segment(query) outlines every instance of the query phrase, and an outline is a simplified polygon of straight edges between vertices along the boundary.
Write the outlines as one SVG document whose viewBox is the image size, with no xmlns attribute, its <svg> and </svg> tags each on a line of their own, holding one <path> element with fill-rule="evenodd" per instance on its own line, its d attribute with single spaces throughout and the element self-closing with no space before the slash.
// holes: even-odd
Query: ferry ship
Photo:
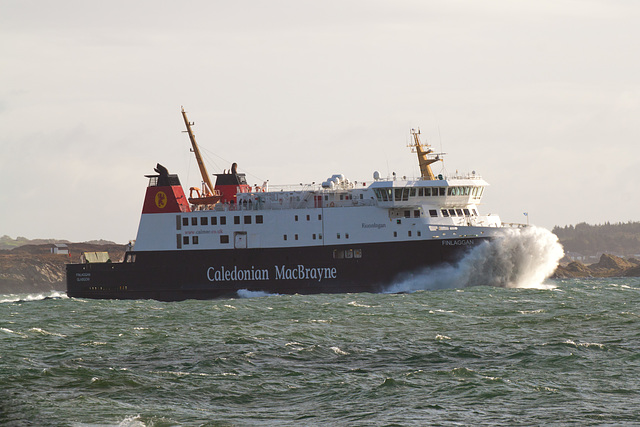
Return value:
<svg viewBox="0 0 640 427">
<path fill-rule="evenodd" d="M 182 109 L 183 118 L 202 178 L 201 188 L 191 187 L 187 198 L 178 177 L 158 163 L 154 175 L 145 175 L 149 180 L 135 244 L 129 246 L 121 262 L 84 262 L 67 265 L 67 293 L 69 297 L 107 299 L 152 299 L 166 301 L 236 297 L 241 290 L 279 294 L 382 292 L 393 283 L 427 268 L 455 262 L 477 245 L 496 236 L 506 227 L 497 215 L 481 215 L 478 209 L 488 183 L 474 172 L 464 175 L 446 176 L 434 174 L 431 166 L 443 158 L 428 145 L 421 142 L 419 130 L 411 130 L 410 147 L 417 155 L 421 175 L 414 179 L 393 177 L 383 178 L 376 171 L 370 183 L 354 182 L 337 173 L 318 185 L 308 185 L 294 189 L 250 185 L 234 163 L 229 171 L 215 174 L 215 186 L 204 163 L 186 112 Z"/>
</svg>

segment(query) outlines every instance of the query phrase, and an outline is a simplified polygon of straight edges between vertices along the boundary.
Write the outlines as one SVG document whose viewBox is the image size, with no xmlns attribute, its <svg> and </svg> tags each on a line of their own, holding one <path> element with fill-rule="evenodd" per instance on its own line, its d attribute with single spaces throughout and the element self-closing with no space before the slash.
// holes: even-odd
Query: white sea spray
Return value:
<svg viewBox="0 0 640 427">
<path fill-rule="evenodd" d="M 536 227 L 528 227 L 517 229 L 505 229 L 501 235 L 474 248 L 455 264 L 432 268 L 428 268 L 404 277 L 388 288 L 385 292 L 410 292 L 418 290 L 427 290 L 457 288 L 463 288 L 471 286 L 493 286 L 513 288 L 545 288 L 554 287 L 543 283 L 555 270 L 564 253 L 563 249 L 555 235 L 545 229 Z"/>
</svg>

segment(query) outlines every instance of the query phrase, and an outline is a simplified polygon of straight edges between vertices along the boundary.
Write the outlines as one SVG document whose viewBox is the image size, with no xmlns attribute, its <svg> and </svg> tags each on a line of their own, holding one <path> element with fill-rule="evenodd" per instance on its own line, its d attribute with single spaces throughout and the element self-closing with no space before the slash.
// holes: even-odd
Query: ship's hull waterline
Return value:
<svg viewBox="0 0 640 427">
<path fill-rule="evenodd" d="M 146 252 L 135 253 L 135 262 L 82 264 L 69 264 L 67 268 L 67 293 L 69 297 L 108 299 L 154 299 L 164 301 L 177 301 L 189 299 L 209 299 L 238 296 L 238 291 L 243 290 L 276 294 L 296 294 L 382 292 L 390 285 L 411 273 L 417 273 L 427 268 L 457 261 L 466 252 L 484 241 L 486 237 L 409 241 L 389 243 L 293 248 L 168 251 Z"/>
</svg>

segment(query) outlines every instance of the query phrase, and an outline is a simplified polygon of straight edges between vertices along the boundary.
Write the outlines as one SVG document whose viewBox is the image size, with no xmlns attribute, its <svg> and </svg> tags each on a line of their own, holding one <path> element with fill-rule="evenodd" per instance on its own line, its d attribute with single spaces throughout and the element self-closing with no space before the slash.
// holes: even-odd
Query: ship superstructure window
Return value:
<svg viewBox="0 0 640 427">
<path fill-rule="evenodd" d="M 183 236 L 183 245 L 188 245 L 189 243 L 189 237 L 187 236 Z"/>
<path fill-rule="evenodd" d="M 456 209 L 456 212 L 458 216 L 464 216 L 462 209 Z"/>
<path fill-rule="evenodd" d="M 456 215 L 456 213 L 455 209 L 449 209 L 448 211 L 450 216 L 453 217 L 457 216 Z"/>
<path fill-rule="evenodd" d="M 220 243 L 223 244 L 228 244 L 229 242 L 229 236 L 227 235 L 220 235 Z"/>
<path fill-rule="evenodd" d="M 446 209 L 442 209 L 441 212 L 443 217 L 448 217 L 449 215 L 447 210 Z"/>
<path fill-rule="evenodd" d="M 315 240 L 316 240 L 316 236 L 315 232 L 312 236 L 312 239 Z"/>
<path fill-rule="evenodd" d="M 349 239 L 349 233 L 345 233 L 345 238 L 348 239 Z"/>
<path fill-rule="evenodd" d="M 220 217 L 220 225 L 226 225 L 226 218 L 227 217 L 224 216 Z"/>
<path fill-rule="evenodd" d="M 337 233 L 337 239 L 340 239 L 341 236 L 340 233 Z"/>
<path fill-rule="evenodd" d="M 240 224 L 240 216 L 234 216 L 234 224 Z"/>
<path fill-rule="evenodd" d="M 263 224 L 263 215 L 256 215 L 256 224 Z"/>
<path fill-rule="evenodd" d="M 196 226 L 197 226 L 197 217 L 192 217 L 191 220 L 191 225 Z"/>
<path fill-rule="evenodd" d="M 286 242 L 287 238 L 287 235 L 285 235 L 287 234 L 283 235 L 283 238 Z"/>
<path fill-rule="evenodd" d="M 419 218 L 420 216 L 420 210 L 414 210 L 414 216 L 415 218 Z"/>
<path fill-rule="evenodd" d="M 306 215 L 306 220 L 309 221 L 310 221 L 310 215 Z"/>
<path fill-rule="evenodd" d="M 395 191 L 395 201 L 408 201 L 409 194 L 411 189 L 407 187 L 403 188 L 396 188 Z"/>
<path fill-rule="evenodd" d="M 189 221 L 187 217 L 183 217 L 182 220 L 182 224 L 183 226 L 187 226 L 189 225 Z"/>
<path fill-rule="evenodd" d="M 295 234 L 294 237 L 295 240 L 298 240 L 298 234 Z"/>
<path fill-rule="evenodd" d="M 211 225 L 217 225 L 217 217 L 211 217 Z"/>
<path fill-rule="evenodd" d="M 193 236 L 192 238 L 192 242 L 194 245 L 199 244 L 199 236 Z"/>
<path fill-rule="evenodd" d="M 298 221 L 298 215 L 295 215 L 294 219 L 296 220 L 294 221 Z"/>
<path fill-rule="evenodd" d="M 412 233 L 410 229 L 408 232 L 408 237 L 411 237 L 412 235 Z"/>
<path fill-rule="evenodd" d="M 404 216 L 405 218 L 409 218 L 411 217 L 411 213 L 410 210 L 405 210 L 404 212 Z"/>
<path fill-rule="evenodd" d="M 430 210 L 429 211 L 431 217 L 436 217 L 438 216 L 437 211 L 438 210 L 432 209 Z"/>
<path fill-rule="evenodd" d="M 244 216 L 244 224 L 250 224 L 252 223 L 252 219 L 251 216 Z"/>
<path fill-rule="evenodd" d="M 318 215 L 318 220 L 321 220 L 322 218 L 321 214 Z"/>
<path fill-rule="evenodd" d="M 208 217 L 201 217 L 201 225 L 205 226 L 208 225 Z"/>
</svg>

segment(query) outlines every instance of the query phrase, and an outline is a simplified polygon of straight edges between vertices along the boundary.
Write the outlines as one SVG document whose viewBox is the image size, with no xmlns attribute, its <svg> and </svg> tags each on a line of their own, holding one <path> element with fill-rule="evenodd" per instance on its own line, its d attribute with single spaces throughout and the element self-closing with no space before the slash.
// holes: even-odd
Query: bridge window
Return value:
<svg viewBox="0 0 640 427">
<path fill-rule="evenodd" d="M 458 216 L 464 216 L 463 213 L 462 209 L 456 209 L 456 212 Z"/>
<path fill-rule="evenodd" d="M 442 209 L 441 212 L 443 217 L 448 217 L 449 215 L 447 210 L 446 209 Z"/>
<path fill-rule="evenodd" d="M 455 209 L 449 209 L 449 214 L 451 217 L 455 217 L 456 215 Z"/>
<path fill-rule="evenodd" d="M 463 209 L 464 214 L 465 216 L 469 216 L 470 214 L 470 213 L 469 209 Z"/>
<path fill-rule="evenodd" d="M 430 210 L 429 211 L 431 217 L 436 217 L 438 216 L 437 211 L 438 210 L 432 209 Z"/>
</svg>

